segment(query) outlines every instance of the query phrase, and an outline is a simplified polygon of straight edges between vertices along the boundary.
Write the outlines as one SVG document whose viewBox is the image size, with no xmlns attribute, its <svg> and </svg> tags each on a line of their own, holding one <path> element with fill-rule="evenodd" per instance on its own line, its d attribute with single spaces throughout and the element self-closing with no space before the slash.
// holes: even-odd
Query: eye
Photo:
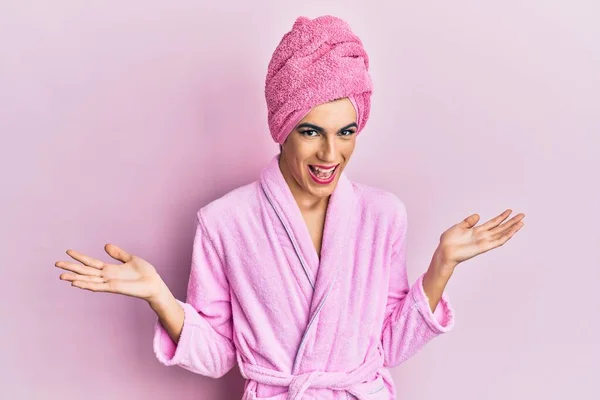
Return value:
<svg viewBox="0 0 600 400">
<path fill-rule="evenodd" d="M 356 132 L 353 130 L 343 130 L 345 131 L 341 131 L 341 135 L 344 136 L 350 136 Z M 343 133 L 346 132 L 346 134 Z"/>
<path fill-rule="evenodd" d="M 310 132 L 317 133 L 318 135 L 317 131 L 313 130 L 304 130 L 299 132 L 302 133 L 300 134 L 310 137 L 314 137 L 314 136 L 307 134 Z"/>
</svg>

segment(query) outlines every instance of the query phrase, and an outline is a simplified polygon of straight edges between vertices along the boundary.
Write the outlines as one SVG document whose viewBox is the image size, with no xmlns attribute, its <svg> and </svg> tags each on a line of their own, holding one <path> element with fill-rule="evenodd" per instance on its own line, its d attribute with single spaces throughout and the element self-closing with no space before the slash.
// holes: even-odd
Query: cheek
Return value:
<svg viewBox="0 0 600 400">
<path fill-rule="evenodd" d="M 337 150 L 337 156 L 339 157 L 339 161 L 342 161 L 348 158 L 349 158 L 352 153 L 352 149 L 350 147 L 346 146 L 339 146 Z"/>
<path fill-rule="evenodd" d="M 343 148 L 343 154 L 347 156 L 349 156 L 353 153 L 355 146 L 355 136 L 351 141 L 350 139 Z"/>
<path fill-rule="evenodd" d="M 297 154 L 296 154 L 291 166 L 291 168 L 295 176 L 296 175 L 299 179 L 307 173 L 306 168 L 305 158 L 301 158 L 301 155 Z"/>
<path fill-rule="evenodd" d="M 290 160 L 294 160 L 294 163 L 300 163 L 307 159 L 311 157 L 314 150 L 314 146 L 312 146 L 308 143 L 302 142 L 300 138 L 294 137 L 292 141 L 290 141 L 289 145 L 286 149 Z"/>
</svg>

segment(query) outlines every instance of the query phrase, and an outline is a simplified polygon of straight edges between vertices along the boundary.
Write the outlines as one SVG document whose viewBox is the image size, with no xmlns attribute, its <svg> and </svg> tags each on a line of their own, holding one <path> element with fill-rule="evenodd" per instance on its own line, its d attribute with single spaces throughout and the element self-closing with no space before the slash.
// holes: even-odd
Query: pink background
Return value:
<svg viewBox="0 0 600 400">
<path fill-rule="evenodd" d="M 153 263 L 176 296 L 183 300 L 188 278 L 195 211 L 237 186 L 256 180 L 261 169 L 278 149 L 267 132 L 264 78 L 271 53 L 298 16 L 338 15 L 349 22 L 370 53 L 375 89 L 372 114 L 346 173 L 351 179 L 393 191 L 406 203 L 409 214 L 409 280 L 425 270 L 442 231 L 476 211 L 485 222 L 507 208 L 527 214 L 525 227 L 504 246 L 460 265 L 447 288 L 457 314 L 456 329 L 428 344 L 420 353 L 393 370 L 401 399 L 599 399 L 600 388 L 592 381 L 600 376 L 599 308 L 600 102 L 600 8 L 597 1 L 527 1 L 381 2 L 317 1 L 287 2 L 125 1 L 10 1 L 0 4 L 0 116 L 2 185 L 0 247 L 1 399 L 240 399 L 243 381 L 237 368 L 218 381 L 174 367 L 162 367 L 154 357 L 150 343 L 155 316 L 145 302 L 128 297 L 79 290 L 60 280 L 54 261 L 68 259 L 64 251 L 70 247 L 108 261 L 102 245 L 113 242 Z"/>
</svg>

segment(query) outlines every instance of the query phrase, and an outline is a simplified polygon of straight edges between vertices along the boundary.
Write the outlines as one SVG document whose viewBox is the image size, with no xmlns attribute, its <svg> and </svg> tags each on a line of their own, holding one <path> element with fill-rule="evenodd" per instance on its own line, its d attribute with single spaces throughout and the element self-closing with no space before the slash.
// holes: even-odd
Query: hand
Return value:
<svg viewBox="0 0 600 400">
<path fill-rule="evenodd" d="M 500 246 L 507 242 L 525 223 L 521 221 L 525 216 L 522 212 L 500 225 L 513 211 L 508 209 L 496 217 L 485 223 L 479 226 L 473 226 L 478 222 L 480 218 L 478 214 L 473 214 L 444 232 L 440 238 L 440 243 L 436 251 L 436 255 L 440 260 L 440 264 L 448 268 L 452 269 L 460 263 L 478 255 Z"/>
<path fill-rule="evenodd" d="M 149 302 L 160 294 L 165 285 L 156 270 L 151 264 L 139 257 L 129 254 L 115 245 L 108 244 L 103 248 L 113 258 L 123 263 L 121 264 L 109 264 L 72 250 L 65 251 L 68 255 L 83 264 L 64 261 L 55 262 L 55 266 L 74 273 L 62 273 L 59 279 L 72 282 L 72 286 L 96 292 L 106 292 L 120 294 L 143 299 Z"/>
</svg>

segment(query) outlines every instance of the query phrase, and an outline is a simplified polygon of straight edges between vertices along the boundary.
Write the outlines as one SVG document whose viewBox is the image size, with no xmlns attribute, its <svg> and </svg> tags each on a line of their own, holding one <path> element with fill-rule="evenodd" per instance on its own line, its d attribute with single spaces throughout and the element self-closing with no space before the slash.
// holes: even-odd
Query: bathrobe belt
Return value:
<svg viewBox="0 0 600 400">
<path fill-rule="evenodd" d="M 314 388 L 336 390 L 346 390 L 360 400 L 366 399 L 361 394 L 353 391 L 352 387 L 366 381 L 382 366 L 382 360 L 379 356 L 375 355 L 357 368 L 349 372 L 336 372 L 314 371 L 297 375 L 293 375 L 244 362 L 242 361 L 239 352 L 237 356 L 241 375 L 246 379 L 250 379 L 262 384 L 278 386 L 285 386 L 289 387 L 287 400 L 301 400 L 305 391 L 309 388 Z"/>
</svg>

